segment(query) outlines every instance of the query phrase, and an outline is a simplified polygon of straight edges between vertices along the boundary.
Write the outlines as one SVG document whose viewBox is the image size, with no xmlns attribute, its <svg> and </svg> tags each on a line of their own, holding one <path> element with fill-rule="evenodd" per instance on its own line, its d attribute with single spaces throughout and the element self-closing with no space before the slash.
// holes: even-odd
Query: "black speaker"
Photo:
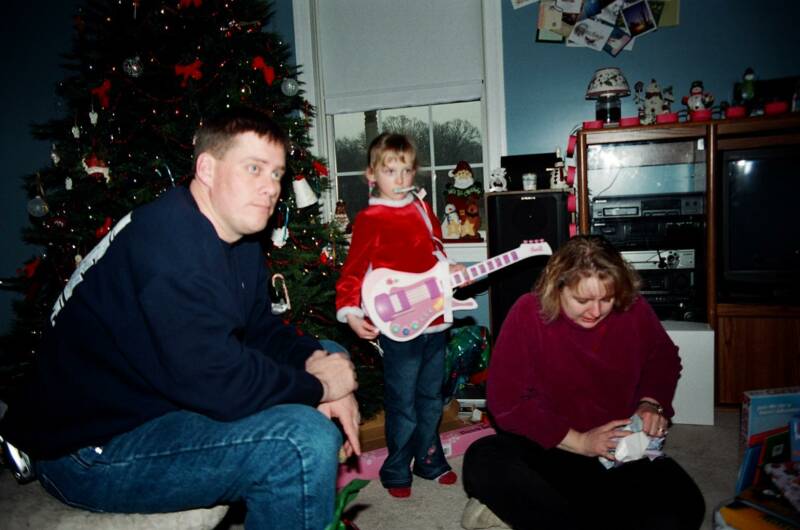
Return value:
<svg viewBox="0 0 800 530">
<path fill-rule="evenodd" d="M 487 235 L 487 251 L 490 258 L 516 248 L 525 240 L 544 239 L 554 251 L 569 239 L 569 214 L 567 210 L 567 191 L 528 191 L 486 194 Z M 530 292 L 539 274 L 547 261 L 548 256 L 535 256 L 521 261 L 489 275 L 490 324 L 493 339 L 499 335 L 503 320 L 511 307 L 521 295 Z"/>
</svg>

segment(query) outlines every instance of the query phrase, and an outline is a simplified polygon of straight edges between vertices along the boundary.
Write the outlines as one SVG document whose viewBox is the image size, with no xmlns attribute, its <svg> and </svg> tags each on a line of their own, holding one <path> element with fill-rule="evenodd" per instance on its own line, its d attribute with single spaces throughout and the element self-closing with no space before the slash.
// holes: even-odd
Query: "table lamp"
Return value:
<svg viewBox="0 0 800 530">
<path fill-rule="evenodd" d="M 596 120 L 603 122 L 604 124 L 619 123 L 621 116 L 621 106 L 620 97 L 631 95 L 627 81 L 618 67 L 607 67 L 596 70 L 587 88 L 586 99 L 596 99 Z"/>
</svg>

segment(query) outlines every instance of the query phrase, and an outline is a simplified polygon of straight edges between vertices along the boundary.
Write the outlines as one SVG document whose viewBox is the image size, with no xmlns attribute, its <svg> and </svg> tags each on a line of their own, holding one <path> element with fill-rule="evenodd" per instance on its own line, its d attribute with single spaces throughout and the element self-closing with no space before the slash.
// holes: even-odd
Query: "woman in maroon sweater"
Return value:
<svg viewBox="0 0 800 530">
<path fill-rule="evenodd" d="M 469 448 L 464 461 L 464 484 L 470 499 L 462 522 L 465 528 L 485 528 L 502 520 L 517 529 L 568 529 L 601 528 L 655 530 L 699 529 L 705 509 L 701 492 L 688 474 L 672 459 L 662 457 L 651 461 L 647 458 L 606 469 L 597 457 L 613 460 L 618 439 L 632 433 L 624 428 L 634 413 L 641 417 L 644 432 L 653 437 L 665 436 L 672 412 L 671 403 L 681 368 L 677 350 L 648 303 L 638 294 L 639 277 L 610 243 L 600 236 L 579 236 L 569 241 L 550 258 L 532 293 L 521 296 L 508 313 L 492 354 L 487 390 L 488 406 L 499 434 L 479 440 Z"/>
</svg>

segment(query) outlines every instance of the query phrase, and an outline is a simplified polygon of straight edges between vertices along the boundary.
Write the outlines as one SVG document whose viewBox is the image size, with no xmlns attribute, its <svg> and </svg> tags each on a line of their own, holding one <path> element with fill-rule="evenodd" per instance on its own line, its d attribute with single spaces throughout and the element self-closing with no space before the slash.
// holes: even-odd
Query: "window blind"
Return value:
<svg viewBox="0 0 800 530">
<path fill-rule="evenodd" d="M 334 114 L 477 99 L 481 96 L 483 77 L 482 13 L 480 0 L 320 0 L 317 4 L 317 20 L 325 99 L 325 113 Z"/>
</svg>

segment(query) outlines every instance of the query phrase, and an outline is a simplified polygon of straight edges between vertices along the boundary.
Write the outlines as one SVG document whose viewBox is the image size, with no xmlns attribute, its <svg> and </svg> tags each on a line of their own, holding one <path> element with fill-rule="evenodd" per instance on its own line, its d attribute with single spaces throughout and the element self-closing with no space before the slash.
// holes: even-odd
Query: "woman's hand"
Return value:
<svg viewBox="0 0 800 530">
<path fill-rule="evenodd" d="M 348 314 L 346 317 L 348 324 L 355 333 L 361 338 L 367 340 L 374 340 L 379 334 L 379 329 L 365 320 L 365 319 L 354 314 Z"/>
<path fill-rule="evenodd" d="M 668 431 L 668 420 L 662 414 L 662 410 L 660 404 L 652 398 L 644 398 L 639 404 L 636 414 L 642 418 L 643 424 L 643 432 L 648 435 L 654 437 L 662 437 L 666 435 Z"/>
<path fill-rule="evenodd" d="M 579 432 L 571 429 L 562 441 L 558 446 L 561 449 L 586 456 L 593 457 L 602 456 L 613 461 L 614 457 L 613 452 L 616 447 L 619 440 L 633 433 L 621 429 L 630 423 L 629 419 L 622 420 L 614 420 L 586 432 Z"/>
</svg>

